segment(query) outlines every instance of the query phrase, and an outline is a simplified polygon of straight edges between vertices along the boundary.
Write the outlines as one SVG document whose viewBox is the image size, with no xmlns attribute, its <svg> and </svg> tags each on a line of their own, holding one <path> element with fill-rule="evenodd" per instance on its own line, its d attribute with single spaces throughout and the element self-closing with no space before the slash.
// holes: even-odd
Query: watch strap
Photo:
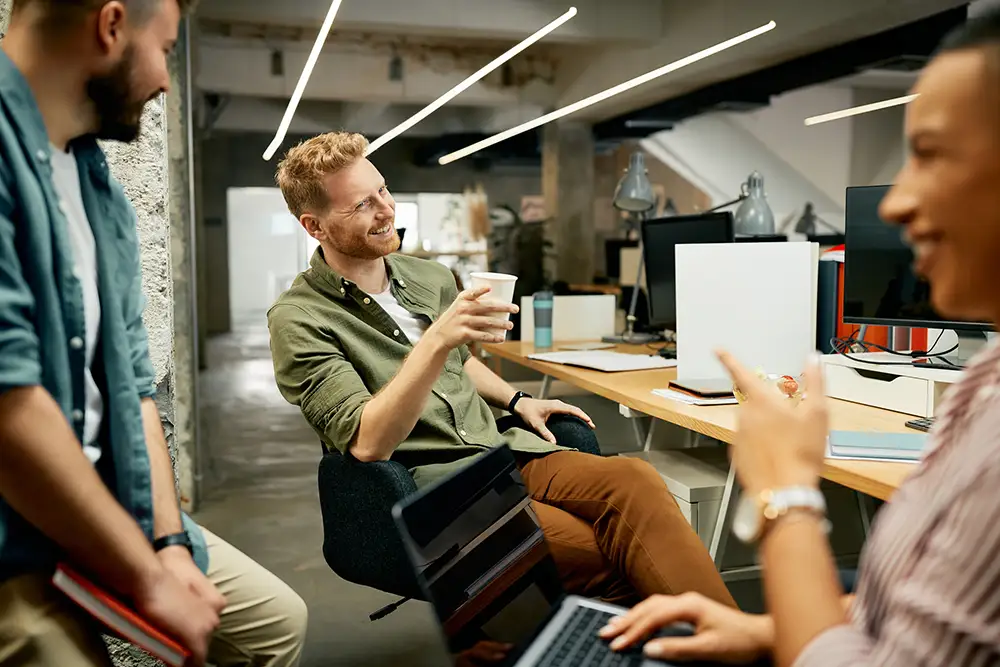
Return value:
<svg viewBox="0 0 1000 667">
<path fill-rule="evenodd" d="M 168 547 L 175 546 L 184 546 L 193 556 L 193 546 L 189 536 L 185 531 L 180 533 L 168 534 L 155 539 L 153 542 L 154 551 L 158 552 Z"/>
<path fill-rule="evenodd" d="M 829 523 L 826 519 L 827 508 L 824 495 L 819 489 L 812 487 L 802 487 L 797 486 L 763 491 L 760 497 L 763 520 L 761 532 L 761 537 L 778 521 L 790 513 L 801 511 L 809 512 L 823 519 L 823 528 L 828 534 L 830 529 Z"/>
<path fill-rule="evenodd" d="M 518 390 L 514 395 L 508 404 L 506 409 L 509 413 L 514 414 L 515 408 L 517 403 L 523 398 L 532 398 L 532 396 L 523 391 Z"/>
</svg>

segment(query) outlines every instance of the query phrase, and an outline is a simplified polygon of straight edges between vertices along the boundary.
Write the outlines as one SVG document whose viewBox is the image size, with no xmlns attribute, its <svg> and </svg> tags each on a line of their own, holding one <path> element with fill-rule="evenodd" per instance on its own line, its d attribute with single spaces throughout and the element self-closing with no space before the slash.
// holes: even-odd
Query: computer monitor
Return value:
<svg viewBox="0 0 1000 667">
<path fill-rule="evenodd" d="M 737 235 L 735 238 L 735 242 L 740 243 L 751 243 L 774 242 L 786 242 L 789 240 L 787 235 L 775 234 L 771 234 L 769 235 Z"/>
<path fill-rule="evenodd" d="M 958 330 L 971 339 L 983 340 L 976 332 L 992 331 L 990 323 L 949 320 L 938 315 L 931 305 L 929 284 L 913 271 L 913 252 L 903 239 L 901 227 L 883 222 L 878 213 L 879 205 L 891 186 L 848 187 L 846 191 L 846 226 L 843 319 L 844 323 Z"/>
<path fill-rule="evenodd" d="M 643 252 L 649 305 L 650 325 L 668 329 L 676 328 L 676 270 L 675 247 L 680 244 L 731 243 L 735 240 L 733 216 L 729 211 L 694 215 L 666 217 L 644 221 L 642 225 Z"/>
<path fill-rule="evenodd" d="M 608 279 L 617 282 L 621 279 L 621 249 L 628 248 L 638 247 L 639 243 L 638 240 L 615 238 L 605 240 L 605 259 L 606 275 Z M 633 281 L 635 276 L 627 276 Z"/>
</svg>

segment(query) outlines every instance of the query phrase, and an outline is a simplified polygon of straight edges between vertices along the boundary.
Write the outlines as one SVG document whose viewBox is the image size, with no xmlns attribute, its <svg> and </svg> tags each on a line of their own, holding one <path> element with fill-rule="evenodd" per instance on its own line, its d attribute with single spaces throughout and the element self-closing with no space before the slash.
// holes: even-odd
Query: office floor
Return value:
<svg viewBox="0 0 1000 667">
<path fill-rule="evenodd" d="M 329 570 L 321 554 L 322 534 L 316 475 L 321 450 L 316 437 L 295 408 L 284 402 L 275 387 L 265 327 L 210 339 L 208 353 L 210 368 L 200 376 L 201 434 L 205 496 L 194 518 L 278 575 L 303 597 L 310 611 L 309 630 L 301 667 L 376 667 L 405 664 L 411 667 L 428 667 L 448 664 L 430 611 L 426 604 L 411 602 L 381 621 L 370 623 L 368 614 L 395 599 L 388 595 L 342 581 Z M 606 453 L 631 447 L 631 432 L 614 405 L 592 397 L 570 399 L 589 412 L 598 425 L 598 436 Z M 746 610 L 760 606 L 757 582 L 747 582 L 733 590 Z"/>
<path fill-rule="evenodd" d="M 301 595 L 310 609 L 309 630 L 301 667 L 377 667 L 406 664 L 415 667 L 436 667 L 447 663 L 429 607 L 421 603 L 408 603 L 389 617 L 372 624 L 367 614 L 394 600 L 388 595 L 342 581 L 328 569 L 321 552 L 322 536 L 316 477 L 320 449 L 317 438 L 296 409 L 283 401 L 274 384 L 266 328 L 211 339 L 208 352 L 211 368 L 201 376 L 202 428 L 205 468 L 204 488 L 208 490 L 194 518 L 274 572 Z"/>
</svg>

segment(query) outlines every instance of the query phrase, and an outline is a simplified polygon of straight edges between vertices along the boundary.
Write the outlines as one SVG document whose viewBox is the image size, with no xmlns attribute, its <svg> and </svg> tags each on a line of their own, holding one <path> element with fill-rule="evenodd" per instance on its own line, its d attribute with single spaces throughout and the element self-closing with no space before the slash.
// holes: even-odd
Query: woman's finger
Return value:
<svg viewBox="0 0 1000 667">
<path fill-rule="evenodd" d="M 643 653 L 653 659 L 687 661 L 700 660 L 707 660 L 719 657 L 713 654 L 716 645 L 710 634 L 696 634 L 686 637 L 670 637 L 654 639 L 646 643 L 643 647 Z"/>
<path fill-rule="evenodd" d="M 825 395 L 825 385 L 821 359 L 818 354 L 813 354 L 807 362 L 803 375 L 805 382 L 805 390 L 811 399 L 818 399 L 812 404 L 822 406 Z"/>
<path fill-rule="evenodd" d="M 616 623 L 611 625 L 607 632 L 601 631 L 601 636 L 605 638 L 617 637 L 611 644 L 612 650 L 621 650 L 641 641 L 660 628 L 679 622 L 692 622 L 696 624 L 699 616 L 700 604 L 696 596 L 681 595 L 669 597 L 659 597 L 639 605 Z"/>
<path fill-rule="evenodd" d="M 719 350 L 716 354 L 720 361 L 727 370 L 731 377 L 742 393 L 750 399 L 762 400 L 768 393 L 764 384 L 761 379 L 747 369 L 733 356 L 728 352 L 724 350 Z"/>
</svg>

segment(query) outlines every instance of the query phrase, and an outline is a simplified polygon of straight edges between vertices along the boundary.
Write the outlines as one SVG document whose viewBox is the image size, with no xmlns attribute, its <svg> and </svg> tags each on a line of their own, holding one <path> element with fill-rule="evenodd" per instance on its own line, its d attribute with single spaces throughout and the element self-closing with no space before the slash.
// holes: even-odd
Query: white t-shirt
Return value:
<svg viewBox="0 0 1000 667">
<path fill-rule="evenodd" d="M 402 307 L 391 293 L 391 288 L 380 294 L 371 294 L 372 297 L 397 324 L 410 342 L 415 345 L 429 326 L 426 321 L 414 315 Z"/>
<path fill-rule="evenodd" d="M 100 326 L 101 308 L 98 291 L 98 278 L 95 240 L 83 203 L 78 169 L 75 156 L 52 146 L 52 162 L 54 187 L 60 199 L 59 206 L 66 216 L 74 261 L 74 274 L 81 284 L 84 304 L 85 330 L 85 364 L 84 379 L 85 401 L 83 440 L 84 452 L 92 463 L 96 463 L 101 454 L 97 439 L 103 415 L 103 400 L 91 371 Z"/>
</svg>

